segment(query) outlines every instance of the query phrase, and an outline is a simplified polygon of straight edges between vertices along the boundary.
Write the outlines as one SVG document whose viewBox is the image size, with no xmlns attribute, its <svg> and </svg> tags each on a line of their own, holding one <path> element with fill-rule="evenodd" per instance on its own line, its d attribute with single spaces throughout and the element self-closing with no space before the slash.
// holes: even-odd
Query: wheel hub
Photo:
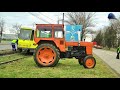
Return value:
<svg viewBox="0 0 120 90">
<path fill-rule="evenodd" d="M 40 63 L 44 64 L 48 65 L 46 64 L 51 64 L 55 59 L 56 54 L 55 53 L 53 49 L 49 47 L 42 47 L 38 52 L 38 59 Z"/>
<path fill-rule="evenodd" d="M 49 55 L 44 55 L 44 58 L 47 59 L 49 58 Z"/>
<path fill-rule="evenodd" d="M 88 67 L 93 67 L 94 63 L 95 62 L 91 59 L 87 59 L 86 64 Z"/>
</svg>

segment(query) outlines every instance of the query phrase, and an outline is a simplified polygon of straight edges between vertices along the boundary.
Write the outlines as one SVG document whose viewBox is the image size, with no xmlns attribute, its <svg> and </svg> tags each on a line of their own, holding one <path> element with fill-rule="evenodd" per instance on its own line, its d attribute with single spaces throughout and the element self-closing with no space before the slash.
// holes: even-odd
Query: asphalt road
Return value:
<svg viewBox="0 0 120 90">
<path fill-rule="evenodd" d="M 98 56 L 107 64 L 115 71 L 120 75 L 120 59 L 116 59 L 116 54 L 117 56 L 116 52 L 108 51 L 100 49 L 97 49 L 93 48 L 93 53 L 94 53 Z"/>
</svg>

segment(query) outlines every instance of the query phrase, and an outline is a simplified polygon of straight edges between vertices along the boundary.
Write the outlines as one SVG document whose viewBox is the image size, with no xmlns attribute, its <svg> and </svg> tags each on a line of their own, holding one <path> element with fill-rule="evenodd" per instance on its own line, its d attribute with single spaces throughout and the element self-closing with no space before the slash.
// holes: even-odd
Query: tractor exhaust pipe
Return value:
<svg viewBox="0 0 120 90">
<path fill-rule="evenodd" d="M 80 46 L 81 36 L 81 32 L 79 28 L 78 35 L 78 46 Z"/>
</svg>

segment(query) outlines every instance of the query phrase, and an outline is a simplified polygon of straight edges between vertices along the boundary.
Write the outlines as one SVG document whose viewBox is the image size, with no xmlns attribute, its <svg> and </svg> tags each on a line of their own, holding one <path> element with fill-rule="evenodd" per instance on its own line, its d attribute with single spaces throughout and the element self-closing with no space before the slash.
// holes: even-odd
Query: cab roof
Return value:
<svg viewBox="0 0 120 90">
<path fill-rule="evenodd" d="M 26 27 L 22 27 L 19 29 L 30 30 L 34 30 L 32 28 Z"/>
</svg>

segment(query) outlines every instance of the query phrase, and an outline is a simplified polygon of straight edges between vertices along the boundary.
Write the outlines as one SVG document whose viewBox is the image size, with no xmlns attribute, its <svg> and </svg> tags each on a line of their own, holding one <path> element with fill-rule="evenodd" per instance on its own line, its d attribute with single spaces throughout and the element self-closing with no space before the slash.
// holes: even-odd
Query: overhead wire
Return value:
<svg viewBox="0 0 120 90">
<path fill-rule="evenodd" d="M 35 17 L 36 17 L 41 20 L 50 24 L 51 24 L 51 23 L 41 18 L 40 18 L 37 16 L 30 12 L 27 12 L 30 14 Z"/>
<path fill-rule="evenodd" d="M 56 21 L 54 20 L 49 17 L 45 15 L 40 12 L 37 12 L 48 18 L 53 21 Z"/>
</svg>

